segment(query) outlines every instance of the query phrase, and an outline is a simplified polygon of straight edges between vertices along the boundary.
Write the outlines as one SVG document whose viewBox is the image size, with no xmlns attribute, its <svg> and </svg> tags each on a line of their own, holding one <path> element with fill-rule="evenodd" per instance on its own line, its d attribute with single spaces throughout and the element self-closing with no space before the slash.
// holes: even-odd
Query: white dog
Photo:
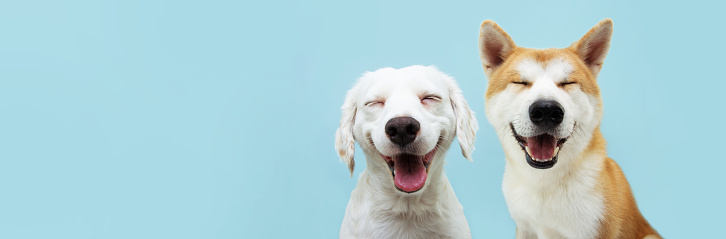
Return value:
<svg viewBox="0 0 726 239">
<path fill-rule="evenodd" d="M 464 156 L 470 160 L 478 124 L 455 81 L 434 67 L 412 66 L 400 69 L 386 68 L 364 74 L 348 93 L 342 108 L 341 124 L 336 134 L 336 149 L 342 160 L 347 164 L 352 176 L 354 165 L 354 142 L 358 141 L 366 156 L 367 168 L 361 174 L 347 207 L 340 233 L 340 238 L 470 238 L 470 231 L 461 206 L 443 170 L 444 157 L 455 136 L 458 138 Z"/>
</svg>

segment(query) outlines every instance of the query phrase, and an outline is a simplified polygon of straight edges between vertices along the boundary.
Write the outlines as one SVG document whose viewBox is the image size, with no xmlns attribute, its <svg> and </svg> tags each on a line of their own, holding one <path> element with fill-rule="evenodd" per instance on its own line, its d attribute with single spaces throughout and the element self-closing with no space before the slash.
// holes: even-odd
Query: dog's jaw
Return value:
<svg viewBox="0 0 726 239">
<path fill-rule="evenodd" d="M 547 133 L 531 137 L 525 137 L 517 133 L 513 123 L 509 124 L 512 135 L 524 153 L 526 161 L 531 167 L 538 169 L 548 169 L 553 167 L 556 163 L 562 146 L 572 135 L 562 138 L 558 138 Z M 573 129 L 576 124 L 574 122 Z"/>
<path fill-rule="evenodd" d="M 429 150 L 426 154 L 420 155 L 408 153 L 402 153 L 388 157 L 379 151 L 380 156 L 384 159 L 390 171 L 394 187 L 399 191 L 405 193 L 414 193 L 422 190 L 426 185 L 429 173 L 429 169 L 433 160 L 435 159 L 440 145 L 443 139 L 443 135 L 442 135 L 431 150 Z"/>
<path fill-rule="evenodd" d="M 366 172 L 376 179 L 379 188 L 387 188 L 386 191 L 403 196 L 408 195 L 413 196 L 425 194 L 434 187 L 443 176 L 443 163 L 448 149 L 453 141 L 454 133 L 446 131 L 441 131 L 438 140 L 434 145 L 423 153 L 417 153 L 413 151 L 402 151 L 395 155 L 389 156 L 378 150 L 377 145 L 374 140 L 367 138 L 359 142 L 366 156 L 367 166 Z M 412 156 L 421 161 L 425 176 L 421 184 L 413 187 L 408 187 L 405 185 L 400 185 L 401 181 L 397 182 L 396 176 L 403 176 L 403 174 L 396 174 L 395 170 L 401 170 L 401 168 L 396 169 L 396 161 L 401 159 L 396 157 L 410 157 L 406 160 L 410 160 Z"/>
<path fill-rule="evenodd" d="M 414 193 L 424 188 L 426 180 L 427 180 L 430 166 L 433 159 L 437 151 L 436 146 L 434 149 L 424 155 L 401 154 L 393 156 L 386 156 L 382 154 L 381 155 L 384 159 L 389 167 L 395 188 L 400 191 L 406 193 Z M 397 175 L 396 172 L 400 172 Z"/>
</svg>

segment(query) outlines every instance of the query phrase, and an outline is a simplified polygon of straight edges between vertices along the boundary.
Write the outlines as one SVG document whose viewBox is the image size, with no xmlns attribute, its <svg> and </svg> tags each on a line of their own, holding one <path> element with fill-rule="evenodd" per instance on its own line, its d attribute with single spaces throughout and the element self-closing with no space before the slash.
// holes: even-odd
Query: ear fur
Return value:
<svg viewBox="0 0 726 239">
<path fill-rule="evenodd" d="M 477 120 L 475 117 L 463 95 L 461 90 L 457 84 L 452 78 L 448 78 L 448 84 L 450 100 L 456 119 L 456 134 L 464 157 L 470 161 L 473 161 L 471 154 L 474 149 L 474 144 L 476 132 L 479 128 Z"/>
<path fill-rule="evenodd" d="M 489 78 L 493 73 L 511 54 L 516 47 L 516 45 L 508 34 L 493 21 L 489 20 L 485 20 L 481 25 L 480 30 L 479 44 L 480 48 L 480 56 L 485 73 Z"/>
<path fill-rule="evenodd" d="M 613 29 L 613 23 L 611 19 L 607 18 L 602 20 L 590 30 L 579 40 L 573 43 L 569 48 L 575 52 L 585 63 L 593 74 L 595 76 L 597 76 L 602 67 L 605 58 L 608 52 L 610 45 Z"/>
<path fill-rule="evenodd" d="M 341 161 L 347 164 L 352 178 L 355 164 L 354 159 L 355 145 L 355 141 L 353 133 L 353 126 L 357 109 L 356 104 L 357 92 L 355 87 L 347 92 L 345 101 L 341 108 L 342 114 L 339 127 L 336 132 L 335 148 L 339 155 Z"/>
</svg>

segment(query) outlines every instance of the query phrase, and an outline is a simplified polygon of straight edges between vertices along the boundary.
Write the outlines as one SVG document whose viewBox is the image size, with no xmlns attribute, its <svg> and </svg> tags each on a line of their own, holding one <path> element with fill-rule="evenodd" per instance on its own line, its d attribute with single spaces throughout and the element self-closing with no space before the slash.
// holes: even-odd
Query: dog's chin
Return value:
<svg viewBox="0 0 726 239">
<path fill-rule="evenodd" d="M 565 143 L 568 138 L 558 138 L 549 134 L 543 134 L 531 137 L 525 137 L 520 135 L 515 131 L 514 127 L 511 123 L 510 125 L 513 135 L 524 152 L 526 161 L 531 167 L 538 169 L 548 169 L 553 167 L 557 162 L 558 155 L 560 151 L 561 146 Z"/>
<path fill-rule="evenodd" d="M 384 158 L 388 165 L 392 175 L 396 189 L 405 193 L 413 193 L 422 189 L 427 179 L 429 167 L 437 150 L 436 147 L 434 149 L 424 155 L 419 155 L 404 153 L 392 156 L 386 156 L 382 154 L 380 155 Z"/>
</svg>

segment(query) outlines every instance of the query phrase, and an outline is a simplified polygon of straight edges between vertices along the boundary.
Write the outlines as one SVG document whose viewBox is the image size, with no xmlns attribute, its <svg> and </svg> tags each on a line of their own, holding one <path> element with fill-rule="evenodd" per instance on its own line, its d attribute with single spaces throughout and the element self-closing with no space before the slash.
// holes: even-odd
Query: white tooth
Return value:
<svg viewBox="0 0 726 239">
<path fill-rule="evenodd" d="M 560 148 L 561 147 L 556 147 L 553 155 L 555 155 L 553 157 L 557 155 Z"/>
</svg>

